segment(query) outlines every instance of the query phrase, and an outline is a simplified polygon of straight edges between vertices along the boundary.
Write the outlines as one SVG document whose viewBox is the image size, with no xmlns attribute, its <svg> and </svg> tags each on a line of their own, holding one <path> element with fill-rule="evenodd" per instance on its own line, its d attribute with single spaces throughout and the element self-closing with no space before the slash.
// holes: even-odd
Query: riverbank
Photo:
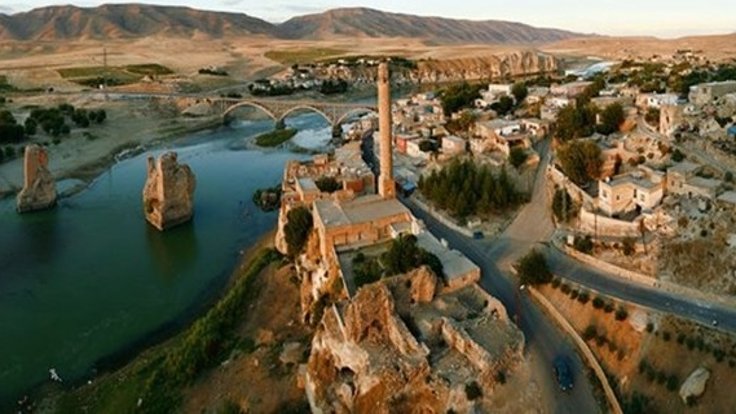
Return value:
<svg viewBox="0 0 736 414">
<path fill-rule="evenodd" d="M 117 365 L 110 366 L 110 370 L 90 380 L 85 384 L 78 382 L 70 389 L 58 384 L 48 384 L 31 393 L 32 400 L 41 401 L 35 408 L 42 413 L 65 413 L 78 412 L 84 407 L 91 412 L 135 412 L 139 398 L 148 393 L 146 401 L 151 406 L 143 412 L 156 412 L 156 404 L 176 404 L 185 386 L 195 377 L 218 363 L 241 344 L 233 340 L 233 330 L 257 296 L 255 282 L 269 277 L 275 270 L 274 264 L 280 260 L 280 256 L 273 250 L 274 231 L 270 231 L 252 246 L 241 251 L 241 258 L 223 292 L 207 306 L 203 306 L 201 314 L 186 322 L 170 325 L 180 327 L 173 331 L 158 333 L 159 343 L 125 351 L 125 355 L 137 355 L 131 359 L 125 360 L 119 359 Z M 185 374 L 189 376 L 187 382 L 173 378 Z M 155 383 L 155 389 L 151 390 L 152 383 Z M 214 352 L 212 346 L 219 350 Z"/>
<path fill-rule="evenodd" d="M 73 128 L 71 134 L 54 143 L 50 137 L 40 134 L 17 146 L 18 155 L 15 159 L 0 164 L 0 198 L 14 195 L 22 188 L 23 176 L 23 164 L 22 147 L 27 144 L 34 143 L 46 146 L 49 153 L 49 169 L 57 182 L 70 179 L 79 180 L 87 184 L 119 160 L 121 156 L 137 154 L 165 142 L 169 142 L 193 133 L 216 128 L 222 124 L 222 117 L 189 118 L 173 115 L 173 108 L 149 103 L 100 100 L 85 95 L 58 97 L 33 97 L 17 98 L 11 109 L 19 114 L 26 108 L 37 106 L 45 107 L 55 106 L 61 103 L 70 103 L 76 107 L 105 109 L 108 115 L 105 123 L 85 129 Z M 76 186 L 75 192 L 86 187 Z"/>
</svg>

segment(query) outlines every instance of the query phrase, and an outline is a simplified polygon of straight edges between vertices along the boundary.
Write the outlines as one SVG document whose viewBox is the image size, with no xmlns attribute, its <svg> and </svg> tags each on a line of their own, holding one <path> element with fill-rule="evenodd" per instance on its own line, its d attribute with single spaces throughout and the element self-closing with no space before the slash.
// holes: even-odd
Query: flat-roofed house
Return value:
<svg viewBox="0 0 736 414">
<path fill-rule="evenodd" d="M 651 171 L 639 170 L 613 177 L 599 182 L 598 208 L 610 216 L 616 216 L 635 211 L 650 211 L 660 203 L 664 195 L 664 178 L 660 173 Z"/>
<path fill-rule="evenodd" d="M 731 81 L 706 83 L 692 86 L 689 93 L 689 101 L 697 105 L 705 105 L 712 102 L 716 99 L 728 94 L 736 92 L 736 81 Z"/>
</svg>

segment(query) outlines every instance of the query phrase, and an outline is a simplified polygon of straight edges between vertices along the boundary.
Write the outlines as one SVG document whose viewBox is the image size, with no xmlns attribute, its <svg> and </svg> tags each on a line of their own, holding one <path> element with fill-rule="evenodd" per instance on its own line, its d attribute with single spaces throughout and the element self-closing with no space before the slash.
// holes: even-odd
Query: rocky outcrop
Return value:
<svg viewBox="0 0 736 414">
<path fill-rule="evenodd" d="M 475 284 L 448 294 L 438 294 L 440 281 L 427 267 L 362 287 L 349 303 L 327 306 L 313 339 L 310 355 L 304 375 L 305 390 L 313 413 L 362 413 L 419 412 L 433 413 L 486 411 L 495 386 L 498 372 L 511 373 L 523 360 L 523 334 L 506 318 L 502 305 Z M 467 392 L 467 384 L 480 388 L 482 396 Z"/>
<path fill-rule="evenodd" d="M 533 50 L 521 50 L 512 52 L 485 56 L 440 60 L 419 61 L 417 69 L 411 72 L 410 76 L 413 83 L 436 83 L 454 81 L 492 79 L 500 79 L 498 78 L 552 73 L 558 71 L 559 63 L 556 57 Z"/>
<path fill-rule="evenodd" d="M 22 213 L 46 209 L 55 206 L 57 195 L 55 186 L 55 182 L 47 167 L 48 163 L 48 156 L 46 150 L 37 145 L 30 145 L 25 148 L 24 169 L 24 184 L 23 188 L 17 197 L 17 212 Z"/>
<path fill-rule="evenodd" d="M 679 395 L 684 403 L 688 404 L 690 399 L 700 397 L 705 392 L 706 384 L 710 377 L 710 373 L 707 369 L 700 367 L 691 374 L 682 385 L 679 391 Z"/>
<path fill-rule="evenodd" d="M 152 157 L 148 157 L 148 171 L 147 180 L 143 192 L 144 213 L 147 221 L 160 230 L 164 230 L 189 221 L 193 214 L 193 197 L 196 184 L 195 177 L 189 166 L 177 163 L 177 155 L 174 151 L 163 154 L 157 161 Z"/>
</svg>

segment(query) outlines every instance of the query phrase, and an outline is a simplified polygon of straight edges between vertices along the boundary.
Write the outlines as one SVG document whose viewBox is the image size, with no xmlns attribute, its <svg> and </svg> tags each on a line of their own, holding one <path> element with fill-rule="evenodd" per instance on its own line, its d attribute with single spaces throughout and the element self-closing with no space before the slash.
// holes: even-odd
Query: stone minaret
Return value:
<svg viewBox="0 0 736 414">
<path fill-rule="evenodd" d="M 379 195 L 385 198 L 391 198 L 395 197 L 395 185 L 393 177 L 392 142 L 392 119 L 391 108 L 390 77 L 388 64 L 384 62 L 379 65 L 378 70 L 377 84 L 378 90 L 378 101 L 380 146 L 380 174 L 378 180 Z"/>
</svg>

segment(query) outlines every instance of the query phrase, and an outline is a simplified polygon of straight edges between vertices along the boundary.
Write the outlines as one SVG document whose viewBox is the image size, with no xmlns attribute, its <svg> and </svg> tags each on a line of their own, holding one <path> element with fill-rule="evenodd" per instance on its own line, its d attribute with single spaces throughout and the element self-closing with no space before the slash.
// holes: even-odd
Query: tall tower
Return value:
<svg viewBox="0 0 736 414">
<path fill-rule="evenodd" d="M 385 62 L 379 63 L 377 80 L 378 96 L 379 128 L 380 140 L 379 144 L 380 150 L 380 171 L 378 182 L 379 195 L 384 198 L 394 198 L 396 190 L 393 175 L 392 142 L 392 120 L 391 105 L 390 76 L 388 64 Z"/>
</svg>

